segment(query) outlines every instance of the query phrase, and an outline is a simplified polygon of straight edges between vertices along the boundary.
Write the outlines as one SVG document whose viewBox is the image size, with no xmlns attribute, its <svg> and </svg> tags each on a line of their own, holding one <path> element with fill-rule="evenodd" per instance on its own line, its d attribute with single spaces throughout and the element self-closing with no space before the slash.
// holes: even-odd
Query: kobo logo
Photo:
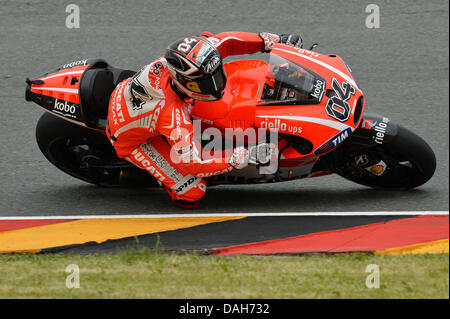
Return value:
<svg viewBox="0 0 450 319">
<path fill-rule="evenodd" d="M 75 114 L 77 107 L 77 106 L 78 105 L 69 103 L 66 101 L 58 101 L 58 99 L 55 99 L 54 109 L 59 111 L 71 114 Z"/>
<path fill-rule="evenodd" d="M 324 92 L 325 87 L 325 83 L 319 79 L 317 79 L 315 84 L 313 87 L 313 91 L 311 94 L 311 96 L 315 97 L 316 99 L 321 100 Z"/>
</svg>

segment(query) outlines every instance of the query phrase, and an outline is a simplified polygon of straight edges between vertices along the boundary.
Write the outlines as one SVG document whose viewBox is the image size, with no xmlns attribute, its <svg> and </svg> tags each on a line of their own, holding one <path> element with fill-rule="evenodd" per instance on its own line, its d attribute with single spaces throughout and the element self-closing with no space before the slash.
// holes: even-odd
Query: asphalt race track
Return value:
<svg viewBox="0 0 450 319">
<path fill-rule="evenodd" d="M 182 1 L 142 1 L 74 1 L 81 9 L 80 29 L 66 29 L 65 1 L 8 1 L 0 0 L 0 91 L 1 103 L 0 136 L 1 167 L 0 216 L 29 216 L 98 215 L 182 213 L 160 189 L 108 189 L 89 185 L 64 174 L 48 163 L 37 147 L 34 132 L 36 123 L 43 111 L 24 99 L 25 78 L 37 76 L 62 64 L 90 57 L 101 57 L 115 66 L 136 70 L 163 54 L 166 46 L 175 39 L 207 30 L 214 33 L 236 30 L 254 32 L 267 31 L 275 33 L 300 32 L 307 46 L 319 41 L 318 52 L 339 54 L 350 65 L 366 96 L 366 111 L 382 114 L 407 127 L 425 139 L 435 151 L 438 163 L 435 175 L 426 185 L 411 191 L 376 191 L 333 176 L 268 185 L 210 188 L 197 213 L 307 212 L 344 211 L 448 211 L 449 179 L 449 90 L 448 29 L 449 1 L 376 1 L 380 9 L 380 29 L 366 28 L 366 6 L 372 1 Z"/>
</svg>

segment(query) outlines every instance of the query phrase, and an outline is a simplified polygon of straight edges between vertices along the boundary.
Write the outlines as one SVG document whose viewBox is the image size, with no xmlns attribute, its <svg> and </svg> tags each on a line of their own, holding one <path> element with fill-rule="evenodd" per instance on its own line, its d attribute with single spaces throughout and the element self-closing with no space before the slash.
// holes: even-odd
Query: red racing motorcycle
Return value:
<svg viewBox="0 0 450 319">
<path fill-rule="evenodd" d="M 213 127 L 221 131 L 228 129 L 245 131 L 249 129 L 264 129 L 267 141 L 276 132 L 278 155 L 277 167 L 268 174 L 252 164 L 244 169 L 206 178 L 208 185 L 263 183 L 280 182 L 335 173 L 353 182 L 376 188 L 414 188 L 427 182 L 434 174 L 436 163 L 434 152 L 422 138 L 384 116 L 366 113 L 364 95 L 347 64 L 339 56 L 322 54 L 309 50 L 278 44 L 273 49 L 267 62 L 260 60 L 243 60 L 226 63 L 227 84 L 223 98 L 213 102 L 196 102 L 191 115 L 193 119 L 199 121 L 203 130 Z M 136 186 L 147 187 L 159 185 L 151 175 L 118 157 L 105 134 L 105 129 L 110 95 L 118 83 L 134 75 L 134 71 L 115 68 L 102 59 L 87 59 L 69 63 L 33 80 L 27 79 L 26 100 L 35 102 L 46 111 L 37 123 L 36 132 L 37 143 L 44 156 L 58 168 L 72 176 L 87 182 L 107 186 Z M 208 139 L 203 139 L 200 131 L 200 141 L 205 144 Z"/>
</svg>

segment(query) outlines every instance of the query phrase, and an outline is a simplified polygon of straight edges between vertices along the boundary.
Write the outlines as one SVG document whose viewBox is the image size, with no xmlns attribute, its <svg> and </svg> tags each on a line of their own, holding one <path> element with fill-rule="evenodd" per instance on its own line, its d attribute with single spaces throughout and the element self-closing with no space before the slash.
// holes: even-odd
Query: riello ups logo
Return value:
<svg viewBox="0 0 450 319">
<path fill-rule="evenodd" d="M 379 144 L 383 144 L 385 135 L 386 133 L 388 124 L 390 121 L 388 118 L 384 117 L 383 117 L 382 121 L 376 124 L 375 128 L 374 129 L 376 132 L 375 137 L 374 135 L 375 142 Z"/>
</svg>

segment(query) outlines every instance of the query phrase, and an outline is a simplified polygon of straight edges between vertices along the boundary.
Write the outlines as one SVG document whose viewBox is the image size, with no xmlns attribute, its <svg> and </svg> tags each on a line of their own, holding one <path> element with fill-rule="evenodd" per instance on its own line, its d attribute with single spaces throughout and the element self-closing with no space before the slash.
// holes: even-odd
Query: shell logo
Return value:
<svg viewBox="0 0 450 319">
<path fill-rule="evenodd" d="M 380 176 L 385 172 L 387 166 L 385 162 L 381 161 L 380 162 L 372 166 L 365 168 L 368 171 L 375 175 Z"/>
<path fill-rule="evenodd" d="M 370 168 L 371 172 L 377 175 L 378 175 L 382 174 L 384 170 L 384 166 L 382 165 L 376 165 Z"/>
</svg>

